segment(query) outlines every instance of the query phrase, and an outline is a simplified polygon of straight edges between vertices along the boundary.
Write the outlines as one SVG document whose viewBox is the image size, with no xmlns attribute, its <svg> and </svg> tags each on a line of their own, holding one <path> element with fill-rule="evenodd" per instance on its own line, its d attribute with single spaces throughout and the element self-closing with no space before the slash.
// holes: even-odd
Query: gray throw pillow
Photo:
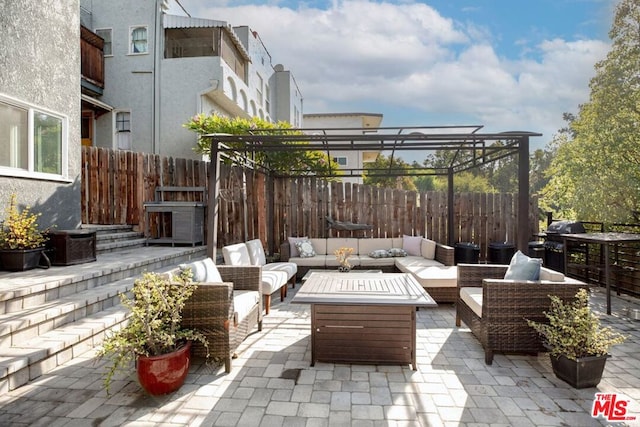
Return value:
<svg viewBox="0 0 640 427">
<path fill-rule="evenodd" d="M 407 252 L 404 249 L 400 248 L 392 248 L 390 249 L 389 249 L 388 253 L 390 257 L 405 257 L 407 256 Z"/>
<path fill-rule="evenodd" d="M 387 250 L 383 249 L 380 249 L 369 252 L 369 256 L 372 258 L 385 258 L 390 257 L 389 253 Z"/>
<path fill-rule="evenodd" d="M 526 280 L 535 281 L 539 280 L 542 259 L 536 258 L 530 258 L 518 250 L 512 258 L 510 264 L 504 277 L 504 279 L 511 280 Z"/>
</svg>

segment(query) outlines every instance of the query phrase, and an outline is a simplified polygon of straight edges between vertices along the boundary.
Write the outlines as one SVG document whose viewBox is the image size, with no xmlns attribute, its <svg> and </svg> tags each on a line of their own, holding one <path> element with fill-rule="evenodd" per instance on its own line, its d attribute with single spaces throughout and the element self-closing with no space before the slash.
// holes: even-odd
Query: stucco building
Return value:
<svg viewBox="0 0 640 427">
<path fill-rule="evenodd" d="M 196 141 L 196 134 L 182 127 L 195 113 L 216 114 L 232 117 L 258 117 L 271 121 L 284 120 L 298 126 L 302 121 L 302 96 L 291 73 L 281 65 L 273 66 L 271 57 L 257 33 L 246 26 L 233 27 L 223 21 L 165 14 L 166 3 L 160 0 L 146 0 L 135 2 L 124 0 L 100 1 L 82 0 L 82 24 L 105 40 L 105 88 L 99 100 L 113 109 L 93 118 L 91 145 L 187 158 L 197 157 L 193 151 Z"/>
</svg>

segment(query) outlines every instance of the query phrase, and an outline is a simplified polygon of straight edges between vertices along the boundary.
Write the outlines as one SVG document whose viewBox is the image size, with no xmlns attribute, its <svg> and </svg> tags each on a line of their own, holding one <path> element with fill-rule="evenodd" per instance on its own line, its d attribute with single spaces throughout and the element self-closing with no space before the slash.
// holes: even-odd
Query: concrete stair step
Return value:
<svg viewBox="0 0 640 427">
<path fill-rule="evenodd" d="M 96 243 L 96 253 L 103 253 L 112 252 L 128 248 L 137 248 L 145 246 L 147 240 L 144 238 L 134 238 L 136 239 L 128 238 L 130 239 Z"/>
<path fill-rule="evenodd" d="M 120 303 L 119 294 L 130 290 L 135 279 L 146 271 L 162 271 L 189 260 L 203 258 L 206 252 L 206 246 L 173 248 L 167 247 L 146 247 L 142 249 L 127 249 L 99 255 L 97 262 L 12 273 L 0 272 L 0 395 L 16 388 L 100 344 L 106 331 L 118 327 L 126 318 L 126 311 Z"/>
</svg>

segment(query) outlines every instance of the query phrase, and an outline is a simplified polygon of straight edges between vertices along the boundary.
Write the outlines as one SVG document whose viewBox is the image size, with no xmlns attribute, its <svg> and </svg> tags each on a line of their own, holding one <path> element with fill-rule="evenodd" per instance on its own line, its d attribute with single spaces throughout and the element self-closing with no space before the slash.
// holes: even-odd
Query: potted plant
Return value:
<svg viewBox="0 0 640 427">
<path fill-rule="evenodd" d="M 189 369 L 191 342 L 195 340 L 202 343 L 208 351 L 208 341 L 199 331 L 181 328 L 182 312 L 186 302 L 198 285 L 191 281 L 191 271 L 187 269 L 172 277 L 155 273 L 146 273 L 134 282 L 131 297 L 121 293 L 122 304 L 131 310 L 127 325 L 107 337 L 97 354 L 99 358 L 107 357 L 112 361 L 104 376 L 104 384 L 108 394 L 114 376 L 117 372 L 131 367 L 131 362 L 135 361 L 140 384 L 148 393 L 156 395 L 169 393 L 176 390 L 183 384 Z"/>
<path fill-rule="evenodd" d="M 349 272 L 351 268 L 351 264 L 349 263 L 348 258 L 354 253 L 354 249 L 350 247 L 342 247 L 334 251 L 334 254 L 339 264 L 338 270 L 341 272 Z"/>
<path fill-rule="evenodd" d="M 29 207 L 26 207 L 20 211 L 17 206 L 17 198 L 15 194 L 10 195 L 10 202 L 5 212 L 5 217 L 0 226 L 0 263 L 4 269 L 14 271 L 23 271 L 37 267 L 40 263 L 41 258 L 44 258 L 47 267 L 50 265 L 44 251 L 47 239 L 46 232 L 39 230 L 37 222 L 40 214 L 32 213 Z"/>
<path fill-rule="evenodd" d="M 536 330 L 541 336 L 544 344 L 550 351 L 550 356 L 553 369 L 556 376 L 576 388 L 594 387 L 600 382 L 610 347 L 625 341 L 626 337 L 608 327 L 602 327 L 598 318 L 590 309 L 588 305 L 589 296 L 586 289 L 582 288 L 577 292 L 574 300 L 566 303 L 557 296 L 550 295 L 551 303 L 550 310 L 544 313 L 550 323 L 544 323 L 527 320 L 528 324 Z"/>
</svg>

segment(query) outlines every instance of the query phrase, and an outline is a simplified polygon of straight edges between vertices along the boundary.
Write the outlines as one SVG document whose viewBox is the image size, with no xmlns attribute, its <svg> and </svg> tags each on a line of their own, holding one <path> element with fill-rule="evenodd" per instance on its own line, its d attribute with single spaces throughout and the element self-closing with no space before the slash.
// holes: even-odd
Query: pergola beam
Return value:
<svg viewBox="0 0 640 427">
<path fill-rule="evenodd" d="M 329 157 L 332 151 L 390 151 L 394 157 L 398 151 L 422 151 L 427 152 L 456 151 L 449 166 L 440 168 L 416 167 L 401 169 L 392 165 L 387 169 L 366 169 L 366 175 L 373 177 L 421 176 L 446 176 L 448 185 L 448 244 L 453 244 L 453 180 L 455 174 L 517 154 L 518 160 L 518 231 L 517 248 L 523 251 L 527 251 L 529 236 L 524 232 L 528 227 L 529 205 L 529 137 L 543 135 L 539 133 L 524 132 L 478 133 L 482 125 L 466 126 L 429 126 L 390 128 L 333 128 L 285 129 L 256 129 L 245 135 L 212 134 L 201 137 L 211 139 L 211 151 L 210 178 L 215 182 L 209 186 L 208 234 L 208 255 L 214 258 L 217 244 L 217 226 L 219 183 L 219 164 L 221 157 L 245 165 L 249 154 L 264 152 L 311 151 L 326 152 Z M 270 176 L 287 177 L 315 176 L 321 178 L 332 178 L 362 176 L 364 169 L 341 169 L 341 175 L 311 173 L 306 170 L 291 170 L 286 173 L 270 171 Z M 465 152 L 472 153 L 471 159 L 460 154 Z"/>
</svg>

